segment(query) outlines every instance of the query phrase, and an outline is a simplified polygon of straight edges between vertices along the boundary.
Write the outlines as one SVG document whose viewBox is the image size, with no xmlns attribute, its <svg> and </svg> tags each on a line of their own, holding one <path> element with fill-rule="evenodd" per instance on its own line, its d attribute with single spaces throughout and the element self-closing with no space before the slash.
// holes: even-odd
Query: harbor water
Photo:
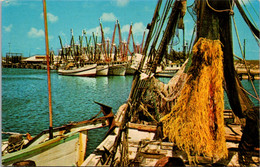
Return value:
<svg viewBox="0 0 260 167">
<path fill-rule="evenodd" d="M 119 76 L 97 77 L 80 77 L 60 76 L 54 70 L 51 73 L 52 98 L 53 122 L 53 127 L 61 126 L 68 123 L 81 121 L 89 119 L 97 114 L 100 109 L 99 105 L 95 104 L 94 101 L 102 103 L 112 107 L 115 114 L 117 110 L 123 103 L 126 102 L 130 92 L 133 76 Z M 32 135 L 35 135 L 49 128 L 49 115 L 48 98 L 47 77 L 46 70 L 21 69 L 2 68 L 2 131 L 7 132 L 15 132 L 24 134 L 28 132 Z M 101 142 L 107 129 L 97 129 L 89 132 L 88 149 L 88 154 L 93 151 L 96 146 Z M 250 82 L 244 79 L 242 83 L 245 88 L 254 94 Z M 259 80 L 255 80 L 254 83 L 259 93 Z M 167 83 L 171 78 L 160 78 L 163 82 Z M 259 106 L 258 101 L 252 98 L 255 104 Z M 8 135 L 2 135 L 2 139 L 6 139 Z M 229 110 L 230 106 L 226 103 L 225 107 Z M 225 96 L 225 102 L 229 101 Z"/>
</svg>

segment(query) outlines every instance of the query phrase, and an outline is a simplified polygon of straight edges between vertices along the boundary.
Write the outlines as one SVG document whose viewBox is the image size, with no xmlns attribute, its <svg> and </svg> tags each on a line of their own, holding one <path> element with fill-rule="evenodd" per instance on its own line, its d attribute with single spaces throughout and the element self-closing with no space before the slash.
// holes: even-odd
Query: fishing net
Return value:
<svg viewBox="0 0 260 167">
<path fill-rule="evenodd" d="M 163 126 L 164 135 L 168 137 L 170 141 L 174 142 L 178 147 L 186 152 L 190 161 L 192 155 L 198 156 L 203 155 L 203 156 L 219 158 L 227 156 L 227 152 L 224 129 L 224 120 L 223 115 L 224 105 L 223 80 L 223 55 L 221 43 L 219 40 L 211 40 L 203 38 L 200 38 L 193 48 L 193 54 L 192 63 L 189 69 L 187 79 L 179 96 L 176 103 L 172 108 L 170 113 L 166 115 L 161 119 Z"/>
<path fill-rule="evenodd" d="M 158 123 L 160 119 L 160 118 L 167 114 L 171 112 L 171 108 L 175 105 L 177 97 L 179 96 L 187 77 L 187 75 L 184 71 L 186 67 L 188 60 L 186 60 L 182 66 L 178 71 L 173 78 L 172 77 L 168 83 L 169 84 L 165 84 L 158 79 L 154 77 L 148 78 L 142 92 L 141 97 L 139 104 L 140 104 L 138 108 L 134 110 L 134 115 L 133 113 L 132 121 L 138 123 L 142 123 L 142 120 L 146 119 L 145 120 L 150 122 L 156 119 Z M 148 117 L 149 118 L 144 118 L 144 116 Z M 148 110 L 149 114 L 146 114 Z"/>
</svg>

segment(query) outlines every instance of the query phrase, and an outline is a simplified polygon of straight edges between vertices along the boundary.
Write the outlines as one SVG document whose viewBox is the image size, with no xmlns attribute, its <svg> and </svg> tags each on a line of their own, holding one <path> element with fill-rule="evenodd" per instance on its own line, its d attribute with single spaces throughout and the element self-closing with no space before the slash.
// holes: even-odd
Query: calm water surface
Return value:
<svg viewBox="0 0 260 167">
<path fill-rule="evenodd" d="M 53 118 L 53 127 L 60 126 L 68 123 L 81 121 L 89 119 L 95 115 L 100 111 L 100 106 L 93 102 L 96 101 L 112 107 L 115 114 L 117 110 L 127 99 L 131 88 L 132 76 L 115 76 L 90 78 L 86 77 L 79 77 L 61 76 L 54 72 L 51 73 Z M 2 131 L 7 132 L 29 133 L 34 136 L 42 131 L 49 128 L 49 114 L 48 99 L 47 74 L 45 70 L 19 69 L 8 69 L 4 68 L 2 71 Z M 104 128 L 95 130 L 89 132 L 88 150 L 92 151 L 102 140 L 107 129 Z M 2 135 L 2 138 L 7 138 L 7 135 Z"/>
<path fill-rule="evenodd" d="M 95 104 L 94 101 L 102 103 L 112 107 L 115 114 L 117 110 L 127 99 L 131 88 L 133 76 L 120 76 L 98 77 L 91 78 L 87 77 L 79 77 L 61 76 L 54 72 L 51 73 L 52 94 L 53 116 L 53 127 L 64 125 L 72 121 L 76 122 L 89 119 L 99 112 L 100 108 L 99 105 Z M 2 131 L 9 132 L 28 133 L 35 135 L 39 133 L 43 130 L 48 129 L 49 125 L 48 116 L 49 111 L 48 104 L 47 75 L 45 70 L 21 69 L 8 69 L 4 68 L 2 71 Z M 90 131 L 88 147 L 92 151 L 103 138 L 106 129 L 101 129 Z M 250 84 L 247 80 L 243 80 L 242 83 L 246 89 L 253 93 L 253 90 Z M 259 81 L 254 81 L 257 90 L 259 93 Z M 160 78 L 163 82 L 167 83 L 170 78 Z M 257 101 L 252 98 L 255 104 L 259 105 Z M 8 138 L 4 134 L 1 138 Z M 225 102 L 228 102 L 227 98 L 225 98 Z M 229 108 L 228 103 L 225 108 Z"/>
</svg>

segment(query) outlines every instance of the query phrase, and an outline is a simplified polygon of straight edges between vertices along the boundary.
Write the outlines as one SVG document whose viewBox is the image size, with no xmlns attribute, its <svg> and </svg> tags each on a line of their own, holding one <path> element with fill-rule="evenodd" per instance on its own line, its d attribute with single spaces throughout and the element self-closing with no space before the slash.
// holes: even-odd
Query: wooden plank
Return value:
<svg viewBox="0 0 260 167">
<path fill-rule="evenodd" d="M 78 158 L 77 165 L 80 166 L 84 161 L 85 156 L 86 152 L 88 137 L 88 131 L 83 131 L 79 133 L 79 143 Z"/>
<path fill-rule="evenodd" d="M 156 132 L 156 126 L 152 125 L 146 125 L 142 124 L 130 123 L 129 121 L 128 126 L 128 128 L 140 130 L 139 131 L 153 132 Z M 117 121 L 115 124 L 116 126 L 120 126 L 121 124 L 122 123 Z"/>
<path fill-rule="evenodd" d="M 241 138 L 241 136 L 238 136 L 226 135 L 226 141 L 233 142 L 237 143 L 240 142 Z"/>
<path fill-rule="evenodd" d="M 63 166 L 67 165 L 72 166 L 76 166 L 78 152 L 77 150 L 79 146 L 78 144 L 79 140 L 78 136 L 77 138 L 73 138 L 72 140 L 66 141 L 55 146 L 50 149 L 44 151 L 28 159 L 35 161 L 36 165 L 39 166 L 54 166 L 52 165 L 59 166 Z"/>
</svg>

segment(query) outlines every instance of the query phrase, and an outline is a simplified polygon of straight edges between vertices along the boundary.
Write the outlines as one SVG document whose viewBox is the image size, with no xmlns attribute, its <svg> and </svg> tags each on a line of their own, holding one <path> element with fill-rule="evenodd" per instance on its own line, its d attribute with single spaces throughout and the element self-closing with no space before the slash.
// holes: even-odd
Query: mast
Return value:
<svg viewBox="0 0 260 167">
<path fill-rule="evenodd" d="M 106 43 L 105 39 L 102 25 L 101 20 L 100 21 L 101 34 L 102 40 L 102 45 L 104 50 L 105 60 L 107 59 L 106 47 Z"/>
<path fill-rule="evenodd" d="M 116 22 L 114 29 L 112 40 L 111 44 L 110 53 L 111 58 L 112 56 L 113 46 L 114 44 L 115 36 L 117 24 Z M 115 55 L 114 54 L 114 56 L 115 56 Z"/>
<path fill-rule="evenodd" d="M 126 56 L 129 49 L 130 38 L 132 33 L 132 22 L 129 29 L 129 32 L 126 46 L 125 55 Z"/>
<path fill-rule="evenodd" d="M 140 53 L 144 52 L 143 51 L 143 47 L 145 35 L 145 31 L 144 30 L 142 41 L 140 48 Z"/>
<path fill-rule="evenodd" d="M 88 58 L 89 58 L 90 54 L 89 56 L 90 53 L 90 51 L 89 44 L 91 39 L 91 35 L 89 41 L 86 34 L 86 31 L 83 32 L 83 33 L 85 37 L 86 43 L 85 51 Z"/>
<path fill-rule="evenodd" d="M 135 42 L 134 41 L 133 33 L 131 33 L 131 35 L 133 43 L 134 53 L 137 53 L 136 46 Z"/>
<path fill-rule="evenodd" d="M 58 36 L 59 40 L 60 40 L 61 50 L 61 59 L 60 57 L 59 62 L 61 62 L 63 58 L 64 60 L 65 58 L 65 53 L 64 48 L 62 42 L 61 36 Z"/>
<path fill-rule="evenodd" d="M 48 34 L 47 18 L 46 5 L 46 0 L 43 0 L 43 8 L 44 18 L 45 34 L 45 38 L 46 52 L 47 68 L 48 87 L 49 104 L 49 139 L 52 139 L 53 137 L 53 131 L 52 114 L 52 106 L 51 89 L 51 83 L 50 72 L 49 55 L 49 51 Z"/>
<path fill-rule="evenodd" d="M 121 31 L 119 21 L 117 20 L 118 31 L 119 35 L 119 46 L 121 57 L 122 55 L 122 42 Z"/>
<path fill-rule="evenodd" d="M 150 72 L 154 73 L 156 72 L 157 64 L 158 66 L 161 62 L 163 57 L 163 55 L 165 55 L 167 49 L 167 45 L 168 45 L 171 39 L 175 33 L 175 32 L 179 18 L 181 17 L 181 9 L 179 9 L 177 8 L 181 6 L 181 2 L 176 0 L 172 8 L 176 10 L 172 10 L 170 16 L 168 16 L 172 19 L 169 19 L 168 23 L 165 29 L 165 31 L 162 37 L 162 39 L 160 43 L 159 47 L 155 56 L 153 60 L 152 61 L 151 71 Z"/>
<path fill-rule="evenodd" d="M 93 39 L 94 45 L 94 54 L 93 59 L 96 60 L 97 58 L 96 59 L 97 49 L 97 35 L 96 37 L 94 32 L 92 32 Z"/>
<path fill-rule="evenodd" d="M 74 36 L 73 33 L 73 29 L 71 29 L 71 37 L 70 48 L 69 46 L 70 50 L 70 55 L 74 60 L 75 64 L 76 62 L 75 48 Z"/>
</svg>

